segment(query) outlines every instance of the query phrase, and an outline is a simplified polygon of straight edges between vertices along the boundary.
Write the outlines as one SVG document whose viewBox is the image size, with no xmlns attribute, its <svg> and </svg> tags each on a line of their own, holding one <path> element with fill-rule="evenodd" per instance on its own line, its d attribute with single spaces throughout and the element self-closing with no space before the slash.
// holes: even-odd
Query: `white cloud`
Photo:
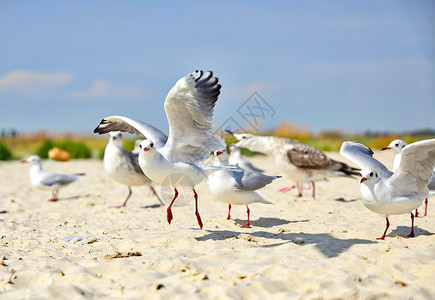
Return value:
<svg viewBox="0 0 435 300">
<path fill-rule="evenodd" d="M 36 72 L 19 70 L 15 70 L 6 74 L 0 78 L 0 93 L 11 92 L 30 94 L 38 93 L 36 94 L 47 93 L 57 88 L 61 87 L 70 82 L 74 79 L 74 75 L 69 73 L 61 72 Z"/>
<path fill-rule="evenodd" d="M 66 94 L 70 97 L 80 99 L 93 99 L 121 97 L 122 98 L 134 98 L 143 97 L 144 93 L 139 87 L 131 85 L 118 85 L 114 83 L 107 80 L 102 79 L 94 82 L 88 90 L 82 91 L 71 91 Z"/>
</svg>

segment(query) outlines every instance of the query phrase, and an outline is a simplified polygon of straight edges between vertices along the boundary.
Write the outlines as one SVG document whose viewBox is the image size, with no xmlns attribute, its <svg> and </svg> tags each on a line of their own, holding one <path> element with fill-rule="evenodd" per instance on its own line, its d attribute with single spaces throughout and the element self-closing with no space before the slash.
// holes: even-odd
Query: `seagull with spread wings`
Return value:
<svg viewBox="0 0 435 300">
<path fill-rule="evenodd" d="M 381 149 L 382 150 L 389 150 L 391 149 L 394 153 L 393 172 L 397 172 L 396 171 L 399 167 L 401 161 L 402 151 L 408 144 L 404 141 L 400 139 L 397 139 L 392 141 L 389 145 Z M 435 172 L 432 172 L 430 181 L 428 182 L 429 194 L 431 195 L 435 194 Z M 423 217 L 427 216 L 428 200 L 426 197 L 425 202 L 425 212 L 423 216 Z M 417 208 L 415 212 L 415 217 L 419 216 Z"/>
<path fill-rule="evenodd" d="M 211 71 L 196 71 L 178 80 L 174 87 L 170 90 L 166 98 L 164 106 L 169 125 L 169 135 L 167 136 L 155 127 L 126 117 L 118 116 L 107 117 L 102 120 L 94 132 L 101 134 L 113 131 L 121 131 L 147 137 L 140 144 L 139 164 L 145 175 L 155 182 L 172 186 L 175 193 L 174 197 L 167 209 L 167 220 L 170 224 L 173 218 L 171 207 L 178 196 L 177 186 L 187 186 L 193 190 L 195 202 L 195 213 L 199 227 L 203 227 L 202 221 L 198 211 L 198 196 L 194 187 L 201 182 L 214 171 L 222 169 L 222 168 L 199 163 L 210 157 L 211 151 L 217 151 L 226 147 L 225 141 L 214 133 L 212 119 L 214 107 L 220 93 L 221 86 Z"/>
<path fill-rule="evenodd" d="M 365 206 L 373 212 L 384 215 L 386 219 L 386 228 L 383 234 L 379 239 L 384 239 L 389 226 L 389 215 L 397 215 L 406 213 L 410 213 L 412 222 L 411 231 L 408 237 L 414 237 L 414 216 L 412 211 L 420 206 L 424 199 L 428 197 L 429 191 L 427 184 L 430 179 L 432 171 L 435 166 L 435 139 L 430 139 L 417 142 L 409 145 L 403 149 L 400 163 L 398 168 L 395 173 L 390 172 L 385 166 L 373 157 L 373 151 L 368 147 L 357 142 L 352 142 L 348 141 L 343 143 L 340 150 L 340 154 L 353 162 L 362 168 L 361 173 L 362 178 L 360 188 L 361 198 Z"/>
</svg>

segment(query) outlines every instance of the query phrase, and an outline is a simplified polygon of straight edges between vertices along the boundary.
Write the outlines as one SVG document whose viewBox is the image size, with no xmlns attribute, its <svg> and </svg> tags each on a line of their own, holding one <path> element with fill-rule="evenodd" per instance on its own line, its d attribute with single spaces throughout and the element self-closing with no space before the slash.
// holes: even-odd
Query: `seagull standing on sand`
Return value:
<svg viewBox="0 0 435 300">
<path fill-rule="evenodd" d="M 382 150 L 389 150 L 389 149 L 393 150 L 394 154 L 393 172 L 397 172 L 396 171 L 399 167 L 401 159 L 402 151 L 407 145 L 408 144 L 404 141 L 400 139 L 396 139 L 391 142 L 388 146 L 381 149 Z M 432 172 L 430 181 L 428 182 L 429 194 L 431 195 L 435 194 L 435 172 Z M 426 197 L 425 202 L 425 212 L 423 216 L 423 217 L 427 216 L 427 212 L 428 200 Z M 418 217 L 418 211 L 416 208 L 415 217 Z"/>
<path fill-rule="evenodd" d="M 418 141 L 403 148 L 401 161 L 397 170 L 395 173 L 390 172 L 384 165 L 377 160 L 373 158 L 373 151 L 368 147 L 362 144 L 355 142 L 344 142 L 341 147 L 340 154 L 353 162 L 362 168 L 361 173 L 362 178 L 360 188 L 361 198 L 365 206 L 372 211 L 379 214 L 385 215 L 386 221 L 386 228 L 383 235 L 379 239 L 384 239 L 389 226 L 389 215 L 397 215 L 406 213 L 410 213 L 412 222 L 411 231 L 408 237 L 414 237 L 414 216 L 412 211 L 420 206 L 424 199 L 428 197 L 429 191 L 427 185 L 435 165 L 435 139 Z"/>
<path fill-rule="evenodd" d="M 121 132 L 109 132 L 109 141 L 105 149 L 103 162 L 105 170 L 110 177 L 122 184 L 127 185 L 129 192 L 122 205 L 113 207 L 118 208 L 125 207 L 128 200 L 132 193 L 131 186 L 148 185 L 151 190 L 160 202 L 163 206 L 163 204 L 153 187 L 149 178 L 145 176 L 139 165 L 138 158 L 138 154 L 126 151 L 123 146 L 123 140 Z"/>
<path fill-rule="evenodd" d="M 30 181 L 33 186 L 41 189 L 52 190 L 52 196 L 49 201 L 56 201 L 60 189 L 82 177 L 85 173 L 78 173 L 64 174 L 56 173 L 45 171 L 42 167 L 42 162 L 40 157 L 36 155 L 33 155 L 21 162 L 26 163 L 30 163 L 31 165 L 29 173 L 30 175 Z"/>
<path fill-rule="evenodd" d="M 222 170 L 213 173 L 208 176 L 206 180 L 210 190 L 216 199 L 229 205 L 227 220 L 230 218 L 231 205 L 245 205 L 247 208 L 247 224 L 240 227 L 245 228 L 251 228 L 250 223 L 250 212 L 248 204 L 258 202 L 268 204 L 272 204 L 257 193 L 256 190 L 262 188 L 279 177 L 275 176 L 268 176 L 256 171 L 238 170 Z M 228 156 L 225 150 L 215 152 L 215 157 L 214 166 L 229 166 L 229 161 Z"/>
<path fill-rule="evenodd" d="M 246 133 L 231 133 L 239 141 L 234 145 L 237 147 L 243 147 L 253 151 L 271 154 L 273 155 L 275 163 L 280 170 L 286 174 L 288 178 L 296 182 L 296 185 L 292 185 L 279 190 L 285 192 L 294 188 L 298 188 L 300 197 L 302 194 L 302 183 L 310 183 L 313 190 L 312 196 L 315 200 L 315 181 L 322 180 L 328 177 L 335 176 L 345 176 L 350 177 L 353 175 L 359 175 L 359 170 L 351 167 L 344 163 L 333 160 L 317 149 L 309 145 L 304 144 L 294 140 L 272 136 L 257 136 Z"/>
<path fill-rule="evenodd" d="M 145 175 L 155 182 L 172 186 L 175 193 L 174 197 L 167 209 L 167 220 L 170 224 L 173 218 L 171 208 L 178 195 L 177 186 L 187 186 L 193 190 L 195 201 L 195 214 L 200 228 L 204 227 L 198 211 L 198 196 L 194 187 L 201 182 L 212 172 L 223 168 L 198 163 L 210 157 L 210 152 L 226 148 L 225 141 L 214 133 L 212 128 L 213 124 L 212 118 L 214 107 L 220 93 L 221 86 L 218 82 L 218 78 L 214 77 L 212 72 L 195 71 L 178 80 L 167 96 L 164 106 L 169 125 L 169 137 L 153 126 L 124 117 L 114 116 L 104 118 L 93 132 L 101 134 L 111 131 L 122 131 L 144 136 L 148 139 L 140 143 L 141 151 L 139 155 L 139 164 Z"/>
</svg>

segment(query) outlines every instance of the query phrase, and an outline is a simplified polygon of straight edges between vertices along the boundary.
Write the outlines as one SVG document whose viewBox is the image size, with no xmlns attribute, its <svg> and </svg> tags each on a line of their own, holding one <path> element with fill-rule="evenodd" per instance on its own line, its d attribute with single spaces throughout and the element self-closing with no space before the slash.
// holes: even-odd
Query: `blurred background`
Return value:
<svg viewBox="0 0 435 300">
<path fill-rule="evenodd" d="M 435 137 L 435 1 L 254 1 L 184 2 L 106 1 L 0 1 L 0 142 L 15 158 L 55 145 L 76 143 L 89 148 L 88 157 L 99 157 L 108 137 L 97 137 L 92 132 L 102 118 L 111 115 L 122 115 L 147 122 L 166 132 L 168 127 L 163 105 L 166 95 L 177 80 L 196 69 L 213 70 L 223 87 L 213 115 L 217 128 L 228 128 L 295 138 L 325 150 L 336 150 L 343 139 L 352 138 L 378 148 L 397 136 L 409 141 Z"/>
</svg>

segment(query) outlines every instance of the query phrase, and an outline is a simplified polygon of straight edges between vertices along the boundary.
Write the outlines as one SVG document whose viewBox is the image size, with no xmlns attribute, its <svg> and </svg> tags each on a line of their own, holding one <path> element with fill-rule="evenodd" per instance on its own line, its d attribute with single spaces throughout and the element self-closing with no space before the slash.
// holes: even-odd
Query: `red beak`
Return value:
<svg viewBox="0 0 435 300">
<path fill-rule="evenodd" d="M 388 150 L 392 148 L 389 147 L 385 147 L 381 149 L 381 151 L 384 150 Z"/>
<path fill-rule="evenodd" d="M 360 182 L 361 183 L 362 183 L 368 179 L 364 177 L 363 176 Z"/>
<path fill-rule="evenodd" d="M 146 147 L 142 150 L 144 150 L 146 152 L 150 150 L 150 148 Z"/>
<path fill-rule="evenodd" d="M 28 161 L 26 160 L 22 160 L 22 163 L 28 163 Z"/>
<path fill-rule="evenodd" d="M 216 154 L 218 156 L 224 152 L 221 151 L 217 151 Z"/>
</svg>

